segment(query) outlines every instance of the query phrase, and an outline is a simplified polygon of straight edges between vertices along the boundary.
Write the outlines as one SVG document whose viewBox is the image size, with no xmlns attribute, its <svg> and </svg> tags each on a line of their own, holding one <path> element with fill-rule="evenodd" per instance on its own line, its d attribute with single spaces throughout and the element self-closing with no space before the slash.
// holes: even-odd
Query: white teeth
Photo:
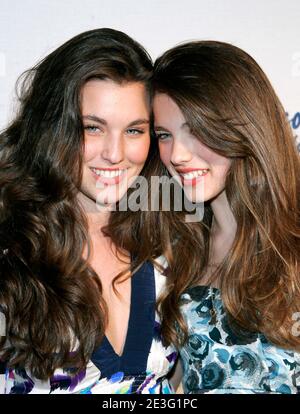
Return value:
<svg viewBox="0 0 300 414">
<path fill-rule="evenodd" d="M 180 174 L 184 179 L 188 180 L 196 178 L 196 177 L 205 175 L 208 171 L 208 169 L 204 169 L 206 170 L 200 170 L 184 174 Z"/>
<path fill-rule="evenodd" d="M 120 176 L 125 170 L 118 170 L 112 171 L 104 170 L 93 168 L 90 169 L 99 176 L 101 176 L 107 178 L 112 178 Z"/>
</svg>

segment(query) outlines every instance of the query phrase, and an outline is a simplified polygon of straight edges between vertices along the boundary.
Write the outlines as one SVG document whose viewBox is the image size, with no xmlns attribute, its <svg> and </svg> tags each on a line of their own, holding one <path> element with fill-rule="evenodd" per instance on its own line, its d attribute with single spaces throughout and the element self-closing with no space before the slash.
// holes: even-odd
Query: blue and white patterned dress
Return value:
<svg viewBox="0 0 300 414">
<path fill-rule="evenodd" d="M 207 393 L 232 393 L 236 394 L 243 393 L 300 393 L 300 357 L 299 353 L 285 350 L 273 345 L 261 334 L 252 333 L 247 331 L 240 331 L 239 335 L 233 332 L 228 323 L 228 318 L 225 313 L 221 298 L 221 294 L 218 289 L 205 286 L 199 286 L 188 289 L 182 296 L 182 312 L 188 327 L 188 341 L 180 351 L 184 369 L 183 384 L 184 393 L 188 394 Z"/>
<path fill-rule="evenodd" d="M 156 300 L 164 286 L 165 278 L 153 265 L 147 262 L 141 268 L 132 278 L 131 307 L 127 335 L 122 356 L 117 355 L 106 337 L 102 341 L 101 345 L 95 350 L 85 370 L 72 377 L 68 371 L 63 369 L 57 370 L 48 381 L 42 381 L 32 377 L 29 372 L 24 369 L 8 369 L 5 365 L 0 363 L 0 394 L 66 394 L 70 393 L 85 394 L 123 394 L 130 393 L 161 394 L 174 393 L 166 377 L 173 366 L 177 356 L 175 349 L 171 347 L 163 347 L 160 335 L 160 324 L 155 308 Z M 156 259 L 163 265 L 163 258 Z"/>
</svg>

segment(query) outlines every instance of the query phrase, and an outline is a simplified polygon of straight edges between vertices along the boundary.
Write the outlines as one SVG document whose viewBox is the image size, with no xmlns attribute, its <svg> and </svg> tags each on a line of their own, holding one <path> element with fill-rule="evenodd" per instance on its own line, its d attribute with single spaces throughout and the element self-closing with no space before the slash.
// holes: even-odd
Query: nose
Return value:
<svg viewBox="0 0 300 414">
<path fill-rule="evenodd" d="M 124 144 L 122 134 L 112 133 L 108 135 L 107 134 L 104 145 L 102 149 L 102 158 L 109 162 L 111 164 L 119 164 L 124 158 Z"/>
<path fill-rule="evenodd" d="M 192 154 L 188 148 L 179 140 L 174 139 L 173 142 L 171 157 L 171 162 L 174 166 L 183 164 L 191 160 L 192 158 Z"/>
</svg>

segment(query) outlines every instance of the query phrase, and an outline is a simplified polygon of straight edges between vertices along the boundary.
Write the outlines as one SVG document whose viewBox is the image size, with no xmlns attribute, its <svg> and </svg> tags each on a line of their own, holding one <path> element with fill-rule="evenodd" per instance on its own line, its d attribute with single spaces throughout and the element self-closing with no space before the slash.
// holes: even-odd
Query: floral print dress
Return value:
<svg viewBox="0 0 300 414">
<path fill-rule="evenodd" d="M 205 286 L 198 286 L 189 289 L 182 295 L 182 311 L 188 327 L 188 341 L 180 351 L 183 364 L 183 388 L 185 394 L 212 393 L 249 393 L 282 393 L 287 394 L 300 393 L 300 357 L 299 353 L 282 349 L 272 344 L 261 334 L 241 330 L 238 335 L 230 328 L 227 317 L 222 304 L 221 294 L 218 289 Z"/>
<path fill-rule="evenodd" d="M 131 305 L 127 335 L 122 356 L 117 355 L 106 337 L 92 355 L 86 369 L 75 376 L 70 375 L 72 371 L 63 369 L 57 370 L 48 381 L 42 381 L 32 377 L 26 369 L 8 369 L 0 360 L 0 394 L 66 394 L 70 393 L 85 394 L 127 394 L 131 393 L 144 394 L 163 394 L 174 393 L 166 377 L 174 364 L 177 354 L 173 347 L 164 347 L 161 340 L 160 331 L 160 323 L 155 308 L 156 300 L 164 286 L 165 276 L 161 273 L 147 261 L 132 278 Z M 158 258 L 158 262 L 163 265 L 163 258 Z"/>
</svg>

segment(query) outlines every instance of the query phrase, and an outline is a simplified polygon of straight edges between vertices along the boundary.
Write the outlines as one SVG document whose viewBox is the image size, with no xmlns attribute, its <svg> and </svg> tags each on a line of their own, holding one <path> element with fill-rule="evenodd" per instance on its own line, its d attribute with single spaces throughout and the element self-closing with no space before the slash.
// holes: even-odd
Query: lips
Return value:
<svg viewBox="0 0 300 414">
<path fill-rule="evenodd" d="M 184 185 L 195 185 L 200 181 L 208 174 L 209 170 L 210 169 L 199 169 L 186 168 L 182 169 L 177 169 L 176 171 L 179 175 L 181 180 Z"/>
<path fill-rule="evenodd" d="M 94 167 L 90 167 L 90 171 L 91 170 L 94 177 L 98 180 L 104 184 L 113 185 L 115 185 L 119 183 L 125 176 L 127 169 L 102 169 Z"/>
</svg>

